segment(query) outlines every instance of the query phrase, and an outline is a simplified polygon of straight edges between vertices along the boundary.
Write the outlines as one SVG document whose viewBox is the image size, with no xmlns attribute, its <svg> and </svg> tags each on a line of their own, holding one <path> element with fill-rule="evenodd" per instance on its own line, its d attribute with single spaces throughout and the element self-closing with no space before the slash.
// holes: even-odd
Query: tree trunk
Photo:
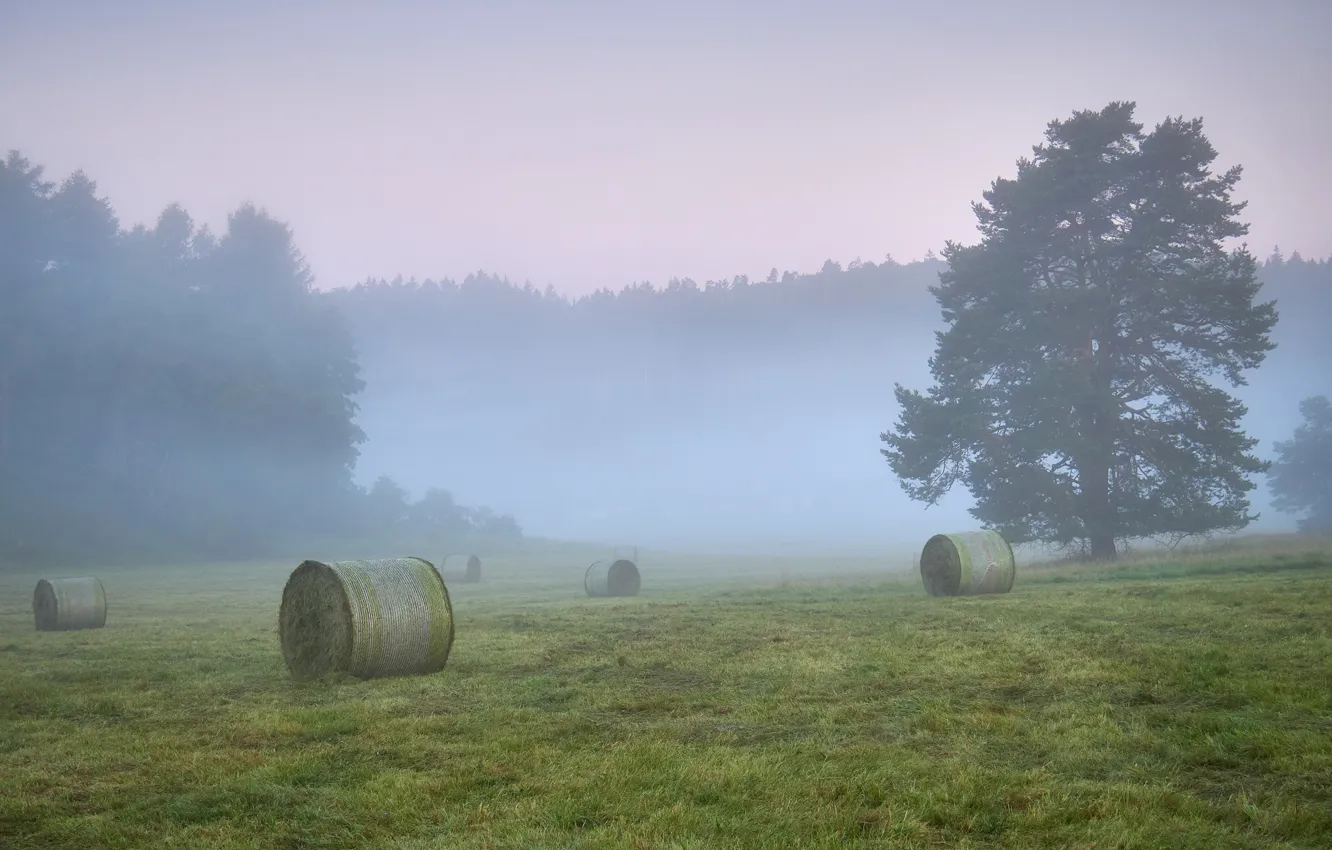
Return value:
<svg viewBox="0 0 1332 850">
<path fill-rule="evenodd" d="M 1114 561 L 1117 556 L 1114 519 L 1109 500 L 1109 469 L 1107 464 L 1095 464 L 1078 472 L 1082 504 L 1082 516 L 1092 559 L 1098 561 Z"/>
<path fill-rule="evenodd" d="M 1115 539 L 1113 534 L 1102 530 L 1095 530 L 1089 536 L 1091 558 L 1096 561 L 1114 561 L 1117 557 L 1117 551 Z"/>
<path fill-rule="evenodd" d="M 1094 327 L 1089 333 L 1085 357 L 1090 370 L 1088 376 L 1092 394 L 1088 403 L 1082 406 L 1085 435 L 1094 447 L 1080 470 L 1080 487 L 1083 500 L 1083 520 L 1092 559 L 1096 561 L 1112 561 L 1117 558 L 1116 533 L 1119 524 L 1111 498 L 1111 467 L 1114 457 L 1114 423 L 1117 418 L 1106 347 L 1098 342 L 1113 336 L 1109 333 L 1098 334 Z"/>
</svg>

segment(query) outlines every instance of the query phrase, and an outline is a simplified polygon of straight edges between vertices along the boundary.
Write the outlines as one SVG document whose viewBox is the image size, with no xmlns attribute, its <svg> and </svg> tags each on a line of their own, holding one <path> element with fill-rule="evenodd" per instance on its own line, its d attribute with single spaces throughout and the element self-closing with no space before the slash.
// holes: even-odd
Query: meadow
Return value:
<svg viewBox="0 0 1332 850">
<path fill-rule="evenodd" d="M 426 677 L 296 683 L 283 664 L 275 625 L 282 586 L 296 562 L 199 567 L 0 572 L 0 846 L 8 848 L 633 848 L 798 847 L 1325 848 L 1332 845 L 1332 547 L 1296 541 L 1139 556 L 1113 566 L 1021 565 L 1012 593 L 988 597 L 931 599 L 902 565 L 854 559 L 702 559 L 643 554 L 643 594 L 631 599 L 586 599 L 581 589 L 584 561 L 570 556 L 487 559 L 480 585 L 450 584 L 458 635 L 446 671 Z M 100 575 L 109 597 L 106 629 L 61 633 L 34 632 L 30 599 L 37 577 Z"/>
</svg>

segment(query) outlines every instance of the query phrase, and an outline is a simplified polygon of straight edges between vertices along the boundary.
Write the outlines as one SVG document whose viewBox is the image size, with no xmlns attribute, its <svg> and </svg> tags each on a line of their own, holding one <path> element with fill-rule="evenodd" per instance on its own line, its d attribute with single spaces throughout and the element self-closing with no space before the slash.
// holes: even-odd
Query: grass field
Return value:
<svg viewBox="0 0 1332 850">
<path fill-rule="evenodd" d="M 297 684 L 283 667 L 275 626 L 281 588 L 294 563 L 162 570 L 58 570 L 51 575 L 98 573 L 108 591 L 108 626 L 92 632 L 36 633 L 29 606 L 37 573 L 0 573 L 0 848 L 66 848 L 899 847 L 1332 847 L 1332 555 L 1289 546 L 1181 555 L 1166 564 L 1140 559 L 1112 568 L 1021 567 L 1013 593 L 988 598 L 928 599 L 915 579 L 865 561 L 643 559 L 644 593 L 629 600 L 588 600 L 581 595 L 582 562 L 488 561 L 486 584 L 452 586 L 458 637 L 446 672 L 430 677 Z"/>
</svg>

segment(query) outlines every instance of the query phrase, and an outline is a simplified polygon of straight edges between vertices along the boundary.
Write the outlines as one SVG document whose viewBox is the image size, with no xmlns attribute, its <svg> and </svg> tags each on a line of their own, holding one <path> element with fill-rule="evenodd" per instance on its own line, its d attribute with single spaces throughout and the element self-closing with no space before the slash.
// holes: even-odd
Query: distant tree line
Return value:
<svg viewBox="0 0 1332 850">
<path fill-rule="evenodd" d="M 826 264 L 817 274 L 771 273 L 766 280 L 673 281 L 657 287 L 642 283 L 574 298 L 483 273 L 456 280 L 377 279 L 330 292 L 347 317 L 377 382 L 400 382 L 407 395 L 448 399 L 460 409 L 488 410 L 496 421 L 524 414 L 539 394 L 562 412 L 539 422 L 539 430 L 560 419 L 605 435 L 604 419 L 626 430 L 673 417 L 720 415 L 697 387 L 725 372 L 741 372 L 721 394 L 764 409 L 781 397 L 792 407 L 810 406 L 820 384 L 835 384 L 841 401 L 910 366 L 886 338 L 911 333 L 915 352 L 946 327 L 933 294 L 951 266 L 935 258 L 900 265 L 890 258 L 881 263 Z M 1276 446 L 1259 446 L 1236 425 L 1245 408 L 1210 389 L 1204 368 L 1176 387 L 1180 398 L 1174 403 L 1160 390 L 1188 370 L 1166 359 L 1155 373 L 1115 375 L 1114 393 L 1137 409 L 1146 397 L 1157 406 L 1136 435 L 1117 435 L 1115 440 L 1140 447 L 1141 456 L 1107 463 L 1106 480 L 1119 488 L 1102 556 L 1113 542 L 1152 537 L 1169 540 L 1243 528 L 1249 520 L 1246 481 L 1259 485 Z M 1332 363 L 1332 341 L 1322 318 L 1332 314 L 1332 261 L 1274 251 L 1238 276 L 1230 310 L 1241 317 L 1249 304 L 1274 303 L 1279 320 L 1273 327 L 1259 311 L 1246 344 L 1267 357 L 1259 383 L 1264 405 L 1295 408 L 1325 374 L 1318 363 Z M 1063 501 L 1052 482 L 1037 486 L 1017 455 L 999 453 L 978 467 L 977 487 L 992 488 L 981 523 L 1001 523 L 1011 538 L 1080 545 L 1089 543 L 1072 499 Z M 1058 427 L 987 425 L 979 434 L 1028 438 L 1033 458 L 1049 445 L 1077 445 L 1077 430 L 1058 433 L 1072 421 L 1068 376 L 1044 373 L 1054 383 L 1036 388 L 1036 397 L 1066 412 Z M 1199 321 L 1212 306 L 1225 307 L 1203 279 L 1195 295 L 1171 308 L 1185 321 Z M 1133 306 L 1142 339 L 1175 351 L 1165 328 L 1143 324 L 1150 312 Z M 1006 269 L 974 271 L 966 297 L 979 302 L 987 282 L 1007 273 Z M 1034 331 L 1007 348 L 1006 362 L 1016 364 L 1011 352 L 1042 350 Z M 1001 410 L 1023 411 L 1056 425 L 1030 402 L 1002 400 Z M 948 433 L 944 421 L 916 424 L 925 436 L 942 441 Z M 817 376 L 796 375 L 799 363 L 817 358 Z M 993 338 L 989 322 L 971 330 L 976 343 Z M 1275 507 L 1300 514 L 1302 502 L 1279 497 Z M 964 479 L 939 479 L 927 498 Z M 1192 460 L 1213 451 L 1212 460 L 1186 474 Z M 1032 301 L 1005 308 L 1039 316 Z M 1071 291 L 1061 308 L 1082 310 Z M 1073 324 L 1060 318 L 1048 327 L 1066 332 Z M 955 363 L 942 364 L 949 374 L 966 376 Z M 1077 494 L 1076 478 L 1066 479 L 1069 495 Z M 1043 375 L 1029 364 L 1018 374 Z M 1264 352 L 1266 332 L 1277 346 Z M 958 400 L 980 398 L 959 390 Z M 678 398 L 673 387 L 690 387 Z"/>
</svg>

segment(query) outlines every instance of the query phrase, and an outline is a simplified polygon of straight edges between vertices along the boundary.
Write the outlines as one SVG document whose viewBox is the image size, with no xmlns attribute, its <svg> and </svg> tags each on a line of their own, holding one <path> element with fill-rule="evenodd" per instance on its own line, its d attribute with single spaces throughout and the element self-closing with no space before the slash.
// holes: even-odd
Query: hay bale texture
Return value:
<svg viewBox="0 0 1332 850">
<path fill-rule="evenodd" d="M 585 590 L 590 597 L 629 597 L 638 595 L 641 582 L 639 571 L 633 561 L 625 558 L 618 558 L 609 560 L 598 561 L 589 566 L 585 574 Z"/>
<path fill-rule="evenodd" d="M 446 577 L 446 581 L 455 578 L 464 583 L 479 583 L 481 579 L 481 561 L 477 555 L 449 554 L 441 561 L 440 570 L 441 574 Z"/>
<path fill-rule="evenodd" d="M 453 611 L 445 582 L 432 564 L 422 558 L 405 558 L 335 562 L 305 561 L 293 571 L 284 589 L 279 616 L 279 629 L 283 655 L 290 672 L 298 679 L 316 679 L 331 673 L 345 673 L 361 678 L 437 673 L 444 668 L 454 639 Z"/>
<path fill-rule="evenodd" d="M 33 606 L 36 631 L 60 631 L 104 628 L 106 621 L 106 599 L 103 586 L 95 576 L 63 579 L 40 579 L 34 591 Z"/>
<path fill-rule="evenodd" d="M 938 534 L 928 540 L 920 554 L 920 571 L 926 591 L 933 596 L 950 596 L 1006 593 L 1011 590 L 1015 577 L 1015 559 L 1010 545 L 996 532 L 985 530 L 948 534 Z"/>
</svg>

